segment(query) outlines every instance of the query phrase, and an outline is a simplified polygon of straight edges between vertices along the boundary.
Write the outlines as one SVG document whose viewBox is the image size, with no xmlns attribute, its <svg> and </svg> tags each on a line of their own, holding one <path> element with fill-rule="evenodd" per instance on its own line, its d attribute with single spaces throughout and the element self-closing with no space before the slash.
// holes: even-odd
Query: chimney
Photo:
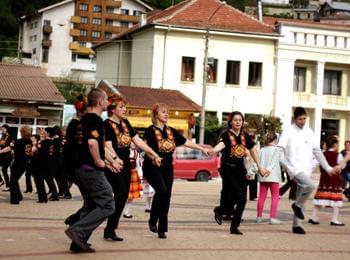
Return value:
<svg viewBox="0 0 350 260">
<path fill-rule="evenodd" d="M 262 4 L 262 0 L 258 0 L 257 3 L 257 18 L 261 23 L 263 20 L 263 15 Z"/>
<path fill-rule="evenodd" d="M 140 17 L 140 25 L 141 27 L 146 25 L 147 23 L 147 15 L 143 13 L 142 13 Z"/>
</svg>

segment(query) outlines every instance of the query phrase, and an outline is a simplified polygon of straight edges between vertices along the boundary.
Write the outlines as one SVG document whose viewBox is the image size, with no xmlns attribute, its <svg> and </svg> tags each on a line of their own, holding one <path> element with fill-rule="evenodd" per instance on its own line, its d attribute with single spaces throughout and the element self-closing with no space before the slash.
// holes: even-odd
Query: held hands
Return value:
<svg viewBox="0 0 350 260">
<path fill-rule="evenodd" d="M 115 172 L 120 173 L 123 168 L 123 161 L 121 159 L 117 158 L 118 159 L 113 160 L 113 162 L 111 166 L 112 166 L 115 171 Z"/>
<path fill-rule="evenodd" d="M 260 168 L 259 170 L 259 174 L 263 177 L 267 177 L 271 174 L 270 173 L 267 169 L 263 168 Z"/>
<path fill-rule="evenodd" d="M 161 166 L 162 158 L 158 155 L 154 157 L 153 156 L 152 163 L 158 167 L 160 167 Z"/>
<path fill-rule="evenodd" d="M 330 176 L 335 175 L 341 172 L 342 168 L 341 165 L 337 165 L 335 166 L 334 166 L 332 170 L 329 174 Z"/>
<path fill-rule="evenodd" d="M 205 148 L 203 148 L 201 149 L 203 153 L 209 156 L 209 155 L 213 155 L 214 154 L 213 149 Z"/>
</svg>

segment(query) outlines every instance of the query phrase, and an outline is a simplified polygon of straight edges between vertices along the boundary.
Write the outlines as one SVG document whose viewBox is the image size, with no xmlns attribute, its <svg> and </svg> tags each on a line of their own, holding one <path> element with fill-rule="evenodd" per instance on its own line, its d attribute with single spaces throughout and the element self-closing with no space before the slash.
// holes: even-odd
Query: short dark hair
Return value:
<svg viewBox="0 0 350 260">
<path fill-rule="evenodd" d="M 332 148 L 334 144 L 339 143 L 338 138 L 336 136 L 332 135 L 332 136 L 327 137 L 326 141 L 326 145 L 327 149 L 328 149 Z"/>
<path fill-rule="evenodd" d="M 106 92 L 98 88 L 93 88 L 88 94 L 87 98 L 88 100 L 88 107 L 96 107 L 98 104 L 99 99 L 103 98 L 106 94 Z"/>
<path fill-rule="evenodd" d="M 227 121 L 228 123 L 228 127 L 231 128 L 232 126 L 231 122 L 232 122 L 233 117 L 237 115 L 241 116 L 241 117 L 244 124 L 245 119 L 243 114 L 239 111 L 233 111 L 228 117 Z M 242 126 L 243 128 L 243 123 Z"/>
<path fill-rule="evenodd" d="M 294 119 L 295 119 L 300 116 L 305 115 L 307 115 L 306 110 L 302 107 L 296 107 L 294 111 Z"/>
</svg>

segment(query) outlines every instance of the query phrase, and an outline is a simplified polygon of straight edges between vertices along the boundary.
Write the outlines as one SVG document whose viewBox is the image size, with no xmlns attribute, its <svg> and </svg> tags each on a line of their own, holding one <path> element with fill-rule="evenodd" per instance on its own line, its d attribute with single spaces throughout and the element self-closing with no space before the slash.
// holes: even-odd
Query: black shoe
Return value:
<svg viewBox="0 0 350 260">
<path fill-rule="evenodd" d="M 118 241 L 123 241 L 123 238 L 120 237 L 116 235 L 115 231 L 105 230 L 104 233 L 104 238 L 105 240 Z"/>
<path fill-rule="evenodd" d="M 157 226 L 150 223 L 149 224 L 149 228 L 151 232 L 156 233 L 158 232 Z"/>
<path fill-rule="evenodd" d="M 226 221 L 231 221 L 233 219 L 233 215 L 222 215 L 222 219 Z"/>
<path fill-rule="evenodd" d="M 49 201 L 45 200 L 47 201 L 43 200 L 45 201 L 42 200 L 38 200 L 37 203 L 47 203 Z"/>
<path fill-rule="evenodd" d="M 19 201 L 12 201 L 9 203 L 14 204 L 18 205 L 19 203 Z"/>
<path fill-rule="evenodd" d="M 306 234 L 305 230 L 301 227 L 299 226 L 295 227 L 293 227 L 293 230 L 292 228 L 293 233 L 298 234 Z"/>
<path fill-rule="evenodd" d="M 345 223 L 339 222 L 332 222 L 334 221 L 330 222 L 330 225 L 335 226 L 345 226 Z"/>
<path fill-rule="evenodd" d="M 230 231 L 231 234 L 239 235 L 243 235 L 243 233 L 237 228 L 231 228 Z"/>
<path fill-rule="evenodd" d="M 126 218 L 131 218 L 129 219 L 133 218 L 133 215 L 129 214 L 123 214 L 123 217 Z"/>
<path fill-rule="evenodd" d="M 219 207 L 215 207 L 213 211 L 214 211 L 214 218 L 218 225 L 222 225 L 222 216 L 220 212 L 219 211 Z"/>
<path fill-rule="evenodd" d="M 72 242 L 70 246 L 70 251 L 72 251 L 74 253 L 94 253 L 97 251 L 89 246 L 91 246 L 92 245 L 87 243 L 84 248 L 81 248 L 73 242 Z"/>
<path fill-rule="evenodd" d="M 308 222 L 309 223 L 315 225 L 319 225 L 320 223 L 320 222 L 312 220 L 314 219 L 309 219 Z"/>
<path fill-rule="evenodd" d="M 57 197 L 51 197 L 50 196 L 49 201 L 59 201 L 59 198 Z"/>
<path fill-rule="evenodd" d="M 301 208 L 299 207 L 294 203 L 293 203 L 291 207 L 292 207 L 293 210 L 296 217 L 303 220 L 305 218 Z"/>
<path fill-rule="evenodd" d="M 150 213 L 151 211 L 151 209 L 145 209 L 146 214 L 147 213 Z"/>
<path fill-rule="evenodd" d="M 165 232 L 158 232 L 158 237 L 161 239 L 166 239 L 167 237 L 165 234 Z"/>
<path fill-rule="evenodd" d="M 68 229 L 65 230 L 66 235 L 71 239 L 74 244 L 82 250 L 87 250 L 88 246 L 82 241 L 81 240 L 78 235 L 77 233 L 72 230 L 68 228 Z"/>
</svg>

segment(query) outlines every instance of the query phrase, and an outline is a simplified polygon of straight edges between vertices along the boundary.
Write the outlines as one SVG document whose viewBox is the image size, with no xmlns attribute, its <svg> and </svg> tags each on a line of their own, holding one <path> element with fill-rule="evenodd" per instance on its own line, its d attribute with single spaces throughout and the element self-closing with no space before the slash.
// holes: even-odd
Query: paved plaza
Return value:
<svg viewBox="0 0 350 260">
<path fill-rule="evenodd" d="M 132 219 L 122 218 L 118 234 L 124 238 L 124 242 L 111 242 L 102 240 L 104 223 L 95 231 L 90 241 L 97 252 L 93 254 L 73 254 L 68 251 L 70 242 L 64 233 L 66 227 L 63 222 L 66 216 L 78 209 L 81 204 L 81 198 L 77 189 L 73 188 L 73 199 L 43 204 L 36 203 L 36 194 L 24 194 L 24 199 L 20 205 L 9 205 L 9 193 L 0 192 L 0 259 L 34 259 L 38 260 L 55 259 L 97 259 L 153 259 L 264 259 L 348 259 L 350 255 L 350 202 L 344 201 L 344 206 L 341 211 L 340 220 L 346 223 L 346 227 L 338 227 L 330 226 L 331 209 L 326 209 L 321 212 L 320 217 L 321 225 L 315 226 L 305 223 L 306 235 L 296 235 L 291 232 L 292 215 L 288 196 L 281 198 L 279 210 L 279 217 L 284 223 L 280 225 L 269 225 L 268 220 L 269 198 L 265 207 L 265 221 L 260 224 L 255 224 L 256 210 L 256 201 L 249 201 L 244 216 L 244 220 L 240 228 L 244 236 L 230 235 L 228 221 L 221 226 L 217 225 L 213 218 L 213 207 L 218 204 L 221 185 L 221 179 L 216 179 L 205 183 L 176 180 L 174 186 L 171 207 L 169 217 L 170 221 L 168 239 L 162 240 L 148 230 L 147 222 L 149 214 L 144 212 L 144 204 L 142 199 L 136 200 L 131 209 Z M 306 219 L 310 216 L 312 208 L 311 199 L 307 204 Z"/>
</svg>

